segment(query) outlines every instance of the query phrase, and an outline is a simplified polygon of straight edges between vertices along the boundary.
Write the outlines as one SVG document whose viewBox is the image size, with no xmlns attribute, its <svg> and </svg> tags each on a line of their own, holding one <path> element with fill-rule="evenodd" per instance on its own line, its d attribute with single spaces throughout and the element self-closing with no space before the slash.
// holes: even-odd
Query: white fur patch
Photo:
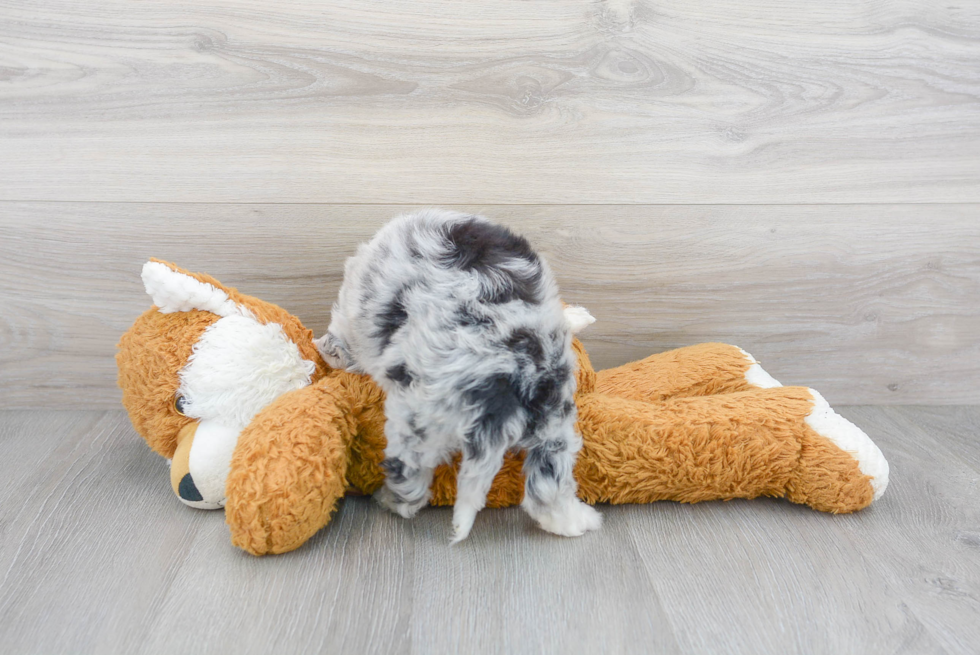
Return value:
<svg viewBox="0 0 980 655">
<path fill-rule="evenodd" d="M 224 506 L 226 500 L 225 485 L 230 469 L 230 462 L 240 433 L 239 429 L 223 425 L 215 421 L 200 421 L 195 433 L 189 456 L 189 470 L 195 486 L 202 496 L 202 501 L 183 501 L 187 504 L 202 509 L 215 509 Z"/>
<path fill-rule="evenodd" d="M 207 311 L 224 317 L 244 313 L 224 291 L 187 275 L 175 271 L 160 262 L 146 262 L 143 267 L 141 275 L 146 291 L 162 314 L 196 310 Z"/>
<path fill-rule="evenodd" d="M 751 364 L 745 374 L 745 378 L 748 383 L 759 388 L 772 388 L 784 386 L 780 382 L 774 379 L 769 373 L 765 371 L 754 357 L 743 349 L 738 348 Z"/>
<path fill-rule="evenodd" d="M 213 420 L 237 430 L 243 429 L 259 411 L 285 392 L 301 388 L 310 384 L 316 365 L 302 357 L 296 344 L 288 338 L 279 324 L 263 324 L 248 316 L 234 315 L 222 318 L 207 328 L 195 346 L 188 363 L 180 372 L 180 393 L 184 398 L 184 411 L 187 416 L 204 420 Z"/>
<path fill-rule="evenodd" d="M 835 412 L 821 395 L 813 389 L 808 389 L 814 398 L 814 407 L 805 420 L 809 426 L 843 450 L 854 456 L 862 473 L 872 478 L 871 483 L 875 493 L 875 500 L 881 497 L 888 485 L 889 465 L 878 447 L 862 430 Z"/>
<path fill-rule="evenodd" d="M 569 306 L 564 308 L 564 315 L 566 320 L 570 327 L 572 334 L 577 334 L 597 321 L 589 312 L 586 308 L 579 306 Z"/>
</svg>

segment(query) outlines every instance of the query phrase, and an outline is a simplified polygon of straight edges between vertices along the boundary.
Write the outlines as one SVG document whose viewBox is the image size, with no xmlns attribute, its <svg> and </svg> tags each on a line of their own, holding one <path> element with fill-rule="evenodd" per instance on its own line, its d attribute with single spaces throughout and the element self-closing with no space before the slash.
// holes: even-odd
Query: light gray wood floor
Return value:
<svg viewBox="0 0 980 655">
<path fill-rule="evenodd" d="M 717 653 L 977 653 L 980 634 L 980 407 L 843 407 L 840 412 L 866 429 L 892 463 L 892 481 L 884 497 L 865 512 L 834 517 L 775 500 L 606 507 L 603 531 L 570 541 L 538 532 L 518 509 L 481 512 L 470 540 L 449 548 L 450 510 L 427 509 L 411 522 L 389 515 L 364 498 L 346 500 L 330 525 L 298 552 L 257 559 L 231 547 L 221 513 L 195 511 L 178 504 L 168 489 L 165 462 L 146 448 L 119 411 L 0 411 L 0 642 L 3 653 L 245 653 L 292 652 L 458 653 L 694 652 Z"/>
</svg>

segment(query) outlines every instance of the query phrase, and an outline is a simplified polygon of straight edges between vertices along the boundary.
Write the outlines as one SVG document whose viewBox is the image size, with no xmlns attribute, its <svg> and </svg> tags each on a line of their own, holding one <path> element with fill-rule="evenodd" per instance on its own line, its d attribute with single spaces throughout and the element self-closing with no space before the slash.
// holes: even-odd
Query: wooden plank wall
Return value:
<svg viewBox="0 0 980 655">
<path fill-rule="evenodd" d="M 139 265 L 149 256 L 168 258 L 289 308 L 319 333 L 340 280 L 342 259 L 388 217 L 413 206 L 438 205 L 485 213 L 524 232 L 554 265 L 567 299 L 587 305 L 600 319 L 584 339 L 599 366 L 610 366 L 660 350 L 706 340 L 732 341 L 752 352 L 783 382 L 813 385 L 835 403 L 980 403 L 980 4 L 866 0 L 709 2 L 364 0 L 343 2 L 229 0 L 83 3 L 40 0 L 29 4 L 0 1 L 0 407 L 118 407 L 112 357 L 115 340 L 147 303 L 138 280 Z"/>
<path fill-rule="evenodd" d="M 554 266 L 566 299 L 589 307 L 599 320 L 583 336 L 597 366 L 612 366 L 665 349 L 707 340 L 727 340 L 750 350 L 781 382 L 812 385 L 835 402 L 968 403 L 978 400 L 976 385 L 962 384 L 980 378 L 980 228 L 973 205 L 945 205 L 933 220 L 924 220 L 936 208 L 911 205 L 808 206 L 460 206 L 496 218 L 524 232 Z M 340 285 L 343 259 L 386 220 L 406 207 L 354 205 L 254 205 L 159 203 L 31 203 L 7 203 L 0 224 L 0 277 L 5 280 L 1 387 L 6 405 L 117 407 L 113 356 L 115 340 L 149 304 L 139 279 L 139 268 L 150 255 L 165 258 L 190 269 L 208 271 L 226 283 L 286 307 L 320 335 L 329 323 L 329 307 Z"/>
</svg>

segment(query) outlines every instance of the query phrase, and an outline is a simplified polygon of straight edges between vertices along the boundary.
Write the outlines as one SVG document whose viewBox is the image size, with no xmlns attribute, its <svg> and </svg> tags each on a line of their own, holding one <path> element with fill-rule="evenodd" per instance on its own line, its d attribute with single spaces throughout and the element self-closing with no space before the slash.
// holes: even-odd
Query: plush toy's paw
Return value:
<svg viewBox="0 0 980 655">
<path fill-rule="evenodd" d="M 538 504 L 525 501 L 522 506 L 529 515 L 537 521 L 541 528 L 548 532 L 561 536 L 572 537 L 582 536 L 586 531 L 597 530 L 602 526 L 602 515 L 595 509 L 576 498 L 569 501 L 560 503 L 556 508 L 549 508 Z"/>
<path fill-rule="evenodd" d="M 809 389 L 814 399 L 814 408 L 804 421 L 819 434 L 825 437 L 853 457 L 862 473 L 870 478 L 875 500 L 881 497 L 888 485 L 889 465 L 878 447 L 861 429 L 835 412 L 817 390 Z"/>
<path fill-rule="evenodd" d="M 387 486 L 383 486 L 372 495 L 376 502 L 386 509 L 406 519 L 413 518 L 418 512 L 423 507 L 429 502 L 429 494 L 425 495 L 418 502 L 407 502 L 395 494 Z"/>
<path fill-rule="evenodd" d="M 880 450 L 863 431 L 836 413 L 818 392 L 808 389 L 812 399 L 812 409 L 803 421 L 807 428 L 801 437 L 799 461 L 787 487 L 787 496 L 791 501 L 806 504 L 818 510 L 835 513 L 846 513 L 864 509 L 883 494 L 888 482 L 888 464 Z"/>
<path fill-rule="evenodd" d="M 751 385 L 758 388 L 774 388 L 784 386 L 772 377 L 768 372 L 764 370 L 756 359 L 751 354 L 740 348 L 738 349 L 744 356 L 750 364 L 744 375 L 746 382 Z"/>
<path fill-rule="evenodd" d="M 257 415 L 241 434 L 234 453 L 226 485 L 227 498 L 226 517 L 235 545 L 253 554 L 282 553 L 298 548 L 327 523 L 345 489 L 351 414 L 341 382 L 334 378 L 325 378 L 307 387 L 285 393 Z"/>
</svg>

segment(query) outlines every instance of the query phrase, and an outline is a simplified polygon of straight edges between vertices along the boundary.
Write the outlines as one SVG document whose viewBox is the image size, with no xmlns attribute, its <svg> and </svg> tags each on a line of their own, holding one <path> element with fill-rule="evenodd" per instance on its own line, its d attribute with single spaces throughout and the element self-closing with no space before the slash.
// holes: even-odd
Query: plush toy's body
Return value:
<svg viewBox="0 0 980 655">
<path fill-rule="evenodd" d="M 125 405 L 138 432 L 156 452 L 173 460 L 171 476 L 175 492 L 189 505 L 224 508 L 234 544 L 256 555 L 294 550 L 327 524 L 338 500 L 347 492 L 373 493 L 383 483 L 384 434 L 383 393 L 368 377 L 326 367 L 313 345 L 312 334 L 285 310 L 220 285 L 216 280 L 155 261 L 144 267 L 144 282 L 155 303 L 121 339 L 117 360 Z M 885 490 L 889 467 L 878 449 L 862 431 L 835 413 L 815 391 L 804 387 L 782 387 L 741 349 L 723 344 L 704 344 L 663 353 L 613 369 L 594 372 L 582 346 L 576 340 L 579 426 L 584 442 L 575 471 L 581 498 L 587 502 L 643 503 L 666 499 L 684 502 L 765 496 L 783 497 L 828 512 L 850 512 L 866 507 Z M 523 498 L 522 453 L 509 454 L 487 498 L 487 507 L 515 506 Z M 437 470 L 432 488 L 432 505 L 452 505 L 455 491 L 455 469 L 448 464 Z M 193 393 L 199 416 L 182 416 L 180 396 Z M 224 374 L 203 375 L 202 369 L 222 371 L 224 361 L 234 362 Z"/>
</svg>

